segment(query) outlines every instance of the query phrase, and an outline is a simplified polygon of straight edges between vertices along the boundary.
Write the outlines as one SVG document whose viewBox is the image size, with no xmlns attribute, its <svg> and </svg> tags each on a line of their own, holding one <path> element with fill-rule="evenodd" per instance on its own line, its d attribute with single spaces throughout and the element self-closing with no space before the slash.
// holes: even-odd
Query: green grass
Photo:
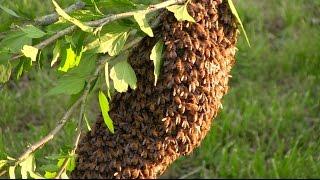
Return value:
<svg viewBox="0 0 320 180">
<path fill-rule="evenodd" d="M 240 38 L 237 57 L 237 63 L 232 71 L 232 78 L 229 92 L 223 99 L 223 108 L 214 123 L 210 132 L 200 146 L 191 156 L 181 158 L 173 164 L 162 178 L 182 177 L 195 170 L 199 169 L 186 178 L 301 178 L 320 178 L 320 172 L 320 17 L 320 1 L 290 0 L 272 0 L 264 1 L 250 0 L 244 1 L 236 0 L 235 4 L 242 19 L 251 42 L 252 48 L 248 47 L 243 36 Z M 47 133 L 55 124 L 66 108 L 68 100 L 64 97 L 46 97 L 42 96 L 53 86 L 52 76 L 48 71 L 43 72 L 38 70 L 30 73 L 30 77 L 15 83 L 11 83 L 0 91 L 0 158 L 5 157 L 5 152 L 12 156 L 16 156 L 23 151 L 25 147 Z M 61 145 L 67 147 L 71 145 L 75 125 L 72 121 L 55 140 L 35 155 L 39 157 L 58 152 Z M 94 120 L 98 107 L 95 102 L 89 114 L 89 119 Z M 44 159 L 39 159 L 39 164 L 44 163 Z"/>
</svg>

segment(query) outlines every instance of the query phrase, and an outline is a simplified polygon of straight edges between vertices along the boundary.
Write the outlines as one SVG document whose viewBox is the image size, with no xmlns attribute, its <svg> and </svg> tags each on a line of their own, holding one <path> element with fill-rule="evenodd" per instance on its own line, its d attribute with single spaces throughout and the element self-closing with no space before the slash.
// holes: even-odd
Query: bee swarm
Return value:
<svg viewBox="0 0 320 180">
<path fill-rule="evenodd" d="M 209 130 L 213 119 L 217 114 L 221 105 L 221 98 L 228 90 L 229 73 L 235 61 L 236 44 L 238 31 L 236 27 L 236 21 L 231 12 L 226 1 L 218 0 L 194 0 L 188 4 L 188 11 L 197 23 L 185 22 L 178 22 L 171 13 L 166 12 L 160 28 L 157 32 L 163 39 L 165 43 L 164 54 L 164 62 L 159 79 L 155 87 L 154 83 L 153 64 L 149 57 L 151 51 L 158 38 L 145 38 L 133 52 L 129 58 L 129 62 L 135 71 L 138 79 L 137 89 L 115 94 L 110 103 L 110 116 L 114 122 L 115 134 L 110 134 L 101 116 L 98 118 L 92 130 L 82 137 L 77 150 L 78 155 L 76 168 L 72 173 L 72 178 L 155 178 L 163 173 L 170 164 L 180 156 L 189 154 L 199 145 Z"/>
</svg>

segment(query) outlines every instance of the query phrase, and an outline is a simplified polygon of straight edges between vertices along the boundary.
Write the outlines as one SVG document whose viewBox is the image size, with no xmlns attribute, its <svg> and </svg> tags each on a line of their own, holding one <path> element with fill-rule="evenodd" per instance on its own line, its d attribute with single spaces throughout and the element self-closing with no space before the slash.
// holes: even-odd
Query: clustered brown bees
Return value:
<svg viewBox="0 0 320 180">
<path fill-rule="evenodd" d="M 188 6 L 188 11 L 197 23 L 183 22 L 178 22 L 171 13 L 166 12 L 162 25 L 156 32 L 162 37 L 165 43 L 165 57 L 161 75 L 156 86 L 154 84 L 153 65 L 149 58 L 152 47 L 157 42 L 157 38 L 145 38 L 129 57 L 129 61 L 136 73 L 138 81 L 137 89 L 115 94 L 110 103 L 111 109 L 109 113 L 114 122 L 115 134 L 110 134 L 100 116 L 91 132 L 83 136 L 77 150 L 78 155 L 76 168 L 72 174 L 72 178 L 155 178 L 163 173 L 168 166 L 181 155 L 186 155 L 192 152 L 194 148 L 198 146 L 209 130 L 213 119 L 221 106 L 221 98 L 228 90 L 229 73 L 234 63 L 237 35 L 236 21 L 232 15 L 227 4 L 221 0 L 193 0 Z"/>
</svg>

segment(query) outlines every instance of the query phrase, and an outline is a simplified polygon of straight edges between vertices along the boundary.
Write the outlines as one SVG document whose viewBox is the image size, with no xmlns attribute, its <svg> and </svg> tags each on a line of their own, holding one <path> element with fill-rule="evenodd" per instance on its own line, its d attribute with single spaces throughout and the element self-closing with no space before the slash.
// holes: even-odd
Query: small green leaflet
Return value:
<svg viewBox="0 0 320 180">
<path fill-rule="evenodd" d="M 4 83 L 8 81 L 10 79 L 12 68 L 10 63 L 6 64 L 8 65 L 2 64 L 0 64 L 0 83 Z"/>
<path fill-rule="evenodd" d="M 148 36 L 153 37 L 154 37 L 153 31 L 152 30 L 146 18 L 146 14 L 144 13 L 135 13 L 134 15 L 134 19 L 136 20 L 139 25 L 141 30 L 147 34 Z"/>
<path fill-rule="evenodd" d="M 40 38 L 46 35 L 46 33 L 32 25 L 28 25 L 24 27 L 21 27 L 21 30 L 26 33 L 26 36 L 32 38 Z"/>
<path fill-rule="evenodd" d="M 235 7 L 232 0 L 228 0 L 228 3 L 232 13 L 233 13 L 239 23 L 244 34 L 249 47 L 251 47 L 249 39 L 247 35 L 244 27 L 240 18 L 240 16 L 239 16 Z"/>
<path fill-rule="evenodd" d="M 16 179 L 15 176 L 15 166 L 10 166 L 9 169 L 9 178 L 12 179 Z"/>
<path fill-rule="evenodd" d="M 119 92 L 126 92 L 129 85 L 132 89 L 136 89 L 137 85 L 136 86 L 137 80 L 137 79 L 134 71 L 130 64 L 126 61 L 120 61 L 111 68 L 110 73 L 110 78 L 113 80 L 114 84 L 114 88 Z"/>
<path fill-rule="evenodd" d="M 53 57 L 51 63 L 51 67 L 55 64 L 60 56 L 61 45 L 60 41 L 57 41 L 55 46 L 53 50 Z"/>
<path fill-rule="evenodd" d="M 152 52 L 151 50 L 150 60 L 152 60 L 154 64 L 154 70 L 155 80 L 154 85 L 156 86 L 157 81 L 159 77 L 162 64 L 163 64 L 162 61 L 162 53 L 164 45 L 163 41 L 161 40 L 159 40 L 155 45 L 152 50 Z"/>
<path fill-rule="evenodd" d="M 175 18 L 179 21 L 186 21 L 184 20 L 191 22 L 195 22 L 194 18 L 191 16 L 189 14 L 187 10 L 187 3 L 183 5 L 173 5 L 166 8 L 169 10 L 169 11 L 174 13 Z"/>
<path fill-rule="evenodd" d="M 52 0 L 53 3 L 58 14 L 68 21 L 79 27 L 80 29 L 86 32 L 93 32 L 93 28 L 88 26 L 84 24 L 80 21 L 68 15 L 58 4 L 55 0 Z"/>
<path fill-rule="evenodd" d="M 64 62 L 64 63 L 61 67 L 60 66 L 58 70 L 63 71 L 61 72 L 66 72 L 70 69 L 75 67 L 79 65 L 82 55 L 84 51 L 83 48 L 78 55 L 77 53 L 76 55 L 76 53 L 71 46 L 70 44 L 70 46 L 66 51 L 67 55 L 66 56 L 65 62 L 64 60 L 62 63 Z"/>
<path fill-rule="evenodd" d="M 32 46 L 26 45 L 24 45 L 22 50 L 21 51 L 26 57 L 30 58 L 32 62 L 36 61 L 38 52 L 39 50 L 36 48 Z"/>
<path fill-rule="evenodd" d="M 102 91 L 99 91 L 99 102 L 101 110 L 104 120 L 105 123 L 110 131 L 110 132 L 114 134 L 114 128 L 113 123 L 108 113 L 109 111 L 109 104 L 107 99 L 105 95 Z"/>
<path fill-rule="evenodd" d="M 15 17 L 19 17 L 17 18 L 21 17 L 12 10 L 8 8 L 1 5 L 0 4 L 0 8 L 7 13 Z"/>
</svg>

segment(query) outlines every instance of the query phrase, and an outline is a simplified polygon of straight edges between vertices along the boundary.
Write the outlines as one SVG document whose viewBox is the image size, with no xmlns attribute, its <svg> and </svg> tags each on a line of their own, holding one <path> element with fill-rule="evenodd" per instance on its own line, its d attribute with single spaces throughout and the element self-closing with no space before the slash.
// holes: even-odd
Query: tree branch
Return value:
<svg viewBox="0 0 320 180">
<path fill-rule="evenodd" d="M 59 17 L 60 16 L 56 13 L 53 13 L 51 14 L 37 18 L 34 20 L 36 25 L 42 26 L 46 26 L 54 23 L 58 21 Z M 65 9 L 63 10 L 68 14 L 73 12 L 77 10 L 83 9 L 85 7 L 85 3 L 82 1 L 80 0 L 75 3 L 71 5 Z"/>
<path fill-rule="evenodd" d="M 98 20 L 86 22 L 85 24 L 92 27 L 97 27 L 102 26 L 111 22 L 117 20 L 133 16 L 136 13 L 144 13 L 148 14 L 175 4 L 179 4 L 185 2 L 185 0 L 169 0 L 158 4 L 152 5 L 151 5 L 145 10 L 141 10 L 123 13 L 118 14 L 110 15 L 104 18 Z M 72 32 L 77 29 L 77 26 L 73 25 L 63 30 L 56 33 L 56 34 L 49 38 L 34 46 L 35 47 L 40 50 L 55 42 L 58 39 Z M 18 59 L 23 56 L 22 54 L 18 54 L 18 55 L 13 56 L 11 60 L 15 60 Z"/>
</svg>

